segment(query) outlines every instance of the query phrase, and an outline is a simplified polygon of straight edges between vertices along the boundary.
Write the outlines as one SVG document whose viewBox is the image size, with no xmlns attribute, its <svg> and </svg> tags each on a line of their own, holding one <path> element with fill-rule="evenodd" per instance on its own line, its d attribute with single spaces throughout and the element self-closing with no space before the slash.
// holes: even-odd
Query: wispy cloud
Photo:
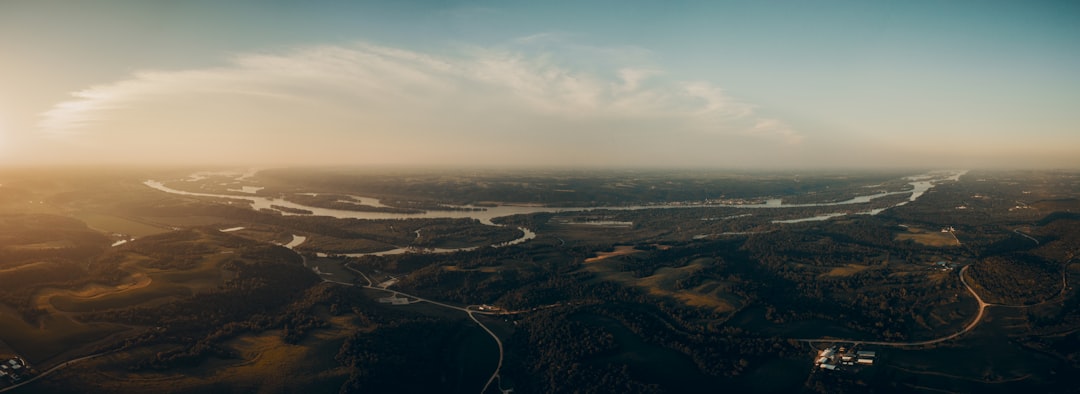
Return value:
<svg viewBox="0 0 1080 394">
<path fill-rule="evenodd" d="M 761 118 L 754 124 L 752 131 L 756 134 L 776 137 L 791 144 L 800 144 L 803 140 L 803 136 L 798 133 L 785 123 L 775 119 L 769 119 Z"/>
<path fill-rule="evenodd" d="M 678 138 L 700 134 L 748 136 L 781 144 L 799 144 L 803 137 L 781 121 L 760 116 L 755 106 L 735 99 L 709 82 L 672 81 L 658 68 L 626 65 L 608 70 L 580 70 L 560 60 L 558 53 L 507 49 L 469 48 L 454 56 L 436 55 L 360 42 L 350 46 L 313 46 L 282 53 L 238 54 L 224 66 L 190 70 L 139 72 L 124 80 L 90 87 L 73 93 L 71 98 L 42 113 L 38 127 L 45 136 L 74 140 L 129 133 L 138 119 L 152 122 L 140 124 L 138 133 L 154 134 L 191 130 L 188 137 L 210 129 L 252 137 L 271 129 L 295 129 L 295 135 L 326 133 L 372 139 L 392 145 L 396 134 L 437 141 L 490 139 L 507 146 L 518 140 L 540 139 L 556 130 L 566 135 L 579 134 L 591 141 L 602 141 L 606 136 L 625 139 L 629 128 L 636 134 Z"/>
</svg>

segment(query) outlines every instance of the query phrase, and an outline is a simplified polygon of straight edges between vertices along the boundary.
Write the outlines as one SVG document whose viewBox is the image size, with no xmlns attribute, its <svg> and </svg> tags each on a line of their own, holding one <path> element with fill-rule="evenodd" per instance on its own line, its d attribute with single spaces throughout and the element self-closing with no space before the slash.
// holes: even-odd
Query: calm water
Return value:
<svg viewBox="0 0 1080 394">
<path fill-rule="evenodd" d="M 251 195 L 235 195 L 189 192 L 168 187 L 162 181 L 148 180 L 143 183 L 147 186 L 168 193 L 181 195 L 220 198 L 249 201 L 255 210 L 265 209 L 274 210 L 273 205 L 311 211 L 312 215 L 345 218 L 377 220 L 421 218 L 474 218 L 487 225 L 495 225 L 491 219 L 507 216 L 545 212 L 576 212 L 592 210 L 630 210 L 716 207 L 746 209 L 767 209 L 813 207 L 839 206 L 866 203 L 878 198 L 893 195 L 911 193 L 909 199 L 888 207 L 857 213 L 875 215 L 885 210 L 915 201 L 940 182 L 957 181 L 966 171 L 934 172 L 905 178 L 912 187 L 911 191 L 887 192 L 855 197 L 844 201 L 827 203 L 783 204 L 780 199 L 769 199 L 763 204 L 732 205 L 724 204 L 688 204 L 684 203 L 626 206 L 580 207 L 555 207 L 528 205 L 499 205 L 482 210 L 440 211 L 428 211 L 420 213 L 396 213 L 351 211 L 307 206 L 282 199 Z M 420 251 L 438 253 L 477 249 L 473 247 L 458 249 L 427 249 L 401 248 L 369 254 L 379 255 L 396 254 Z M 774 221 L 774 223 L 793 223 L 823 220 L 846 215 L 848 213 L 830 213 L 811 217 Z M 497 247 L 508 246 L 525 242 L 536 237 L 535 233 L 528 229 L 519 227 L 525 235 L 517 239 L 492 246 Z M 352 197 L 360 204 L 372 206 L 383 206 L 377 199 L 368 197 Z M 243 174 L 237 180 L 249 179 L 253 174 Z M 247 191 L 254 190 L 255 186 L 246 186 L 241 189 Z M 197 174 L 187 180 L 205 179 Z M 282 215 L 294 215 L 283 211 Z M 459 208 L 475 208 L 469 206 Z"/>
</svg>

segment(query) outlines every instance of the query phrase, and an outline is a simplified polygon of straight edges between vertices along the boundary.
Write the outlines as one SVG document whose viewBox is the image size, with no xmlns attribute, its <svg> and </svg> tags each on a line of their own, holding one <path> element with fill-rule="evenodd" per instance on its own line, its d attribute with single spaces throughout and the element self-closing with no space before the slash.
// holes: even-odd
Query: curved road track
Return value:
<svg viewBox="0 0 1080 394">
<path fill-rule="evenodd" d="M 487 327 L 476 318 L 473 310 L 468 310 L 467 313 L 471 319 L 475 322 L 490 335 L 494 338 L 498 346 L 499 354 L 499 358 L 497 366 L 494 372 L 484 386 L 480 393 L 482 394 L 487 392 L 490 386 L 496 378 L 500 378 L 500 391 L 501 389 L 501 377 L 499 374 L 504 358 L 504 349 L 501 340 Z"/>
<path fill-rule="evenodd" d="M 357 273 L 361 275 L 369 284 L 358 286 L 360 287 L 392 293 L 397 297 L 404 297 L 416 299 L 420 302 L 426 302 L 435 305 L 464 312 L 478 325 L 494 339 L 498 347 L 499 357 L 496 369 L 486 383 L 480 393 L 485 393 L 497 377 L 500 381 L 500 392 L 501 390 L 501 378 L 499 375 L 504 358 L 504 350 L 502 342 L 497 335 L 475 317 L 475 314 L 493 315 L 506 314 L 514 314 L 523 312 L 524 311 L 510 312 L 494 312 L 473 310 L 471 305 L 463 308 L 423 298 L 409 294 L 372 285 L 374 284 L 367 275 L 362 272 L 351 267 L 346 264 L 345 268 Z M 345 282 L 333 281 L 324 279 L 324 281 L 350 286 L 357 286 L 354 284 Z"/>
<path fill-rule="evenodd" d="M 73 364 L 83 361 L 106 355 L 108 352 L 94 354 L 70 360 L 55 366 L 29 379 L 14 385 L 1 389 L 0 388 L 0 393 L 14 390 L 31 383 L 48 375 L 58 370 Z"/>
<path fill-rule="evenodd" d="M 848 339 L 796 339 L 801 342 L 812 343 L 846 343 L 898 347 L 912 347 L 930 345 L 939 343 L 954 339 L 971 331 L 980 323 L 985 314 L 986 308 L 991 306 L 1020 308 L 1037 306 L 1065 296 L 1068 289 L 1067 279 L 1069 266 L 1075 259 L 1071 259 L 1064 264 L 1062 274 L 1062 289 L 1058 294 L 1051 298 L 1033 305 L 1015 305 L 993 304 L 985 302 L 974 290 L 967 281 L 965 274 L 970 266 L 963 267 L 959 272 L 960 280 L 978 303 L 978 311 L 973 320 L 960 331 L 943 337 L 921 341 L 897 342 L 852 340 Z"/>
<path fill-rule="evenodd" d="M 960 270 L 959 274 L 961 281 L 967 289 L 975 298 L 979 305 L 978 312 L 973 320 L 966 326 L 962 330 L 944 337 L 921 341 L 899 342 L 875 341 L 867 341 L 844 339 L 798 339 L 798 341 L 810 343 L 849 343 L 899 347 L 918 346 L 930 345 L 950 340 L 958 337 L 969 332 L 976 327 L 983 317 L 985 313 L 985 309 L 993 304 L 986 303 L 981 298 L 967 282 L 965 277 L 965 273 L 970 266 L 966 266 Z"/>
</svg>

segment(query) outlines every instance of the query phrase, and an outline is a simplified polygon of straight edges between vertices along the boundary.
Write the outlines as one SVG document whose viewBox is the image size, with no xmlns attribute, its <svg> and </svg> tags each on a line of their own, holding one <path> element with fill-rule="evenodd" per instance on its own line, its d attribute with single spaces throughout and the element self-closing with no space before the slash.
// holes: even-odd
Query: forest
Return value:
<svg viewBox="0 0 1080 394">
<path fill-rule="evenodd" d="M 38 388 L 56 392 L 153 391 L 150 376 L 170 376 L 177 392 L 241 391 L 238 380 L 276 352 L 292 352 L 287 381 L 275 389 L 353 392 L 477 392 L 491 376 L 499 350 L 490 335 L 500 337 L 505 357 L 495 386 L 521 393 L 594 392 L 714 392 L 717 386 L 740 392 L 905 392 L 927 387 L 947 391 L 1008 391 L 1019 387 L 1052 392 L 1076 388 L 1080 356 L 1080 301 L 1074 285 L 1080 241 L 1080 182 L 1072 173 L 976 172 L 937 185 L 913 203 L 893 173 L 805 176 L 786 174 L 709 177 L 693 173 L 663 178 L 653 173 L 579 174 L 386 174 L 357 179 L 348 171 L 274 170 L 259 179 L 262 194 L 276 195 L 292 177 L 309 176 L 289 190 L 315 207 L 331 207 L 353 195 L 376 196 L 396 209 L 433 209 L 450 204 L 488 204 L 492 201 L 565 202 L 571 206 L 726 198 L 784 197 L 785 201 L 832 203 L 864 187 L 900 193 L 842 210 L 857 212 L 893 205 L 879 214 L 846 214 L 823 220 L 788 223 L 775 221 L 834 212 L 829 206 L 749 210 L 731 207 L 543 212 L 495 218 L 496 227 L 471 219 L 363 220 L 262 212 L 226 199 L 162 196 L 151 190 L 122 188 L 88 208 L 77 198 L 80 188 L 35 196 L 65 210 L 0 215 L 0 303 L 14 313 L 0 333 L 7 346 L 46 367 L 85 355 L 103 355 L 45 378 Z M 901 344 L 948 337 L 971 326 L 971 331 L 935 345 L 878 347 L 881 365 L 847 375 L 811 370 L 815 339 Z M 63 213 L 89 209 L 110 219 L 86 222 Z M 537 238 L 507 247 L 492 247 L 521 236 L 520 227 L 534 231 Z M 970 369 L 955 358 L 976 351 L 986 355 Z M 479 324 L 461 310 L 492 305 L 499 311 L 477 315 Z M 577 190 L 575 197 L 534 192 L 556 187 Z M 988 305 L 981 321 L 973 321 L 980 307 L 964 283 Z M 345 256 L 408 247 L 422 252 Z M 392 291 L 411 302 L 401 305 L 381 302 Z M 720 190 L 754 184 L 741 194 Z M 302 236 L 294 250 L 281 246 Z M 451 307 L 416 301 L 422 297 Z M 433 254 L 433 248 L 462 248 Z"/>
</svg>

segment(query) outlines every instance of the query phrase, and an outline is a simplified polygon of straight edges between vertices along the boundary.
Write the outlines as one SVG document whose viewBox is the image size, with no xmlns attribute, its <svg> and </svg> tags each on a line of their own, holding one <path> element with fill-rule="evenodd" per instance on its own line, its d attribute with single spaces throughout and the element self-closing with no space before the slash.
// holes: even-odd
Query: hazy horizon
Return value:
<svg viewBox="0 0 1080 394">
<path fill-rule="evenodd" d="M 108 1 L 94 3 L 11 1 L 0 4 L 0 87 L 0 167 L 75 165 L 252 166 L 256 167 L 343 166 L 533 168 L 892 169 L 909 168 L 1080 168 L 1080 96 L 1079 5 L 1069 2 L 906 2 L 902 4 L 709 2 L 674 5 L 641 3 L 415 2 L 228 2 L 151 3 Z"/>
</svg>

